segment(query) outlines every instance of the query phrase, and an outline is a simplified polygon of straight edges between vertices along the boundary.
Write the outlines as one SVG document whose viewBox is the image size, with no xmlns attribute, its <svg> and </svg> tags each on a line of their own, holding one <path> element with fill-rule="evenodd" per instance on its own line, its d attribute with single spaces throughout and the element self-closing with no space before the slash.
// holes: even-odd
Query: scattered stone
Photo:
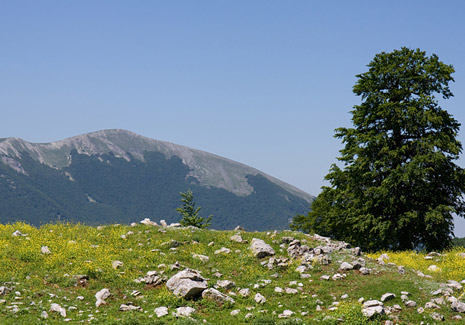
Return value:
<svg viewBox="0 0 465 325">
<path fill-rule="evenodd" d="M 367 318 L 371 318 L 375 316 L 376 315 L 381 315 L 385 314 L 384 306 L 382 302 L 377 300 L 369 300 L 364 303 L 362 308 L 362 312 Z"/>
<path fill-rule="evenodd" d="M 139 222 L 142 224 L 150 226 L 158 226 L 158 224 L 157 223 L 152 221 L 148 218 L 146 218 L 141 221 Z"/>
<path fill-rule="evenodd" d="M 361 267 L 363 268 L 359 268 L 361 269 L 359 270 L 362 275 L 369 275 L 371 272 L 371 270 L 365 267 Z"/>
<path fill-rule="evenodd" d="M 50 254 L 51 254 L 51 253 L 50 249 L 46 246 L 42 246 L 41 249 L 41 253 L 43 254 L 47 254 L 45 255 Z"/>
<path fill-rule="evenodd" d="M 347 294 L 343 294 L 342 296 L 341 294 L 341 299 L 346 299 L 350 296 Z"/>
<path fill-rule="evenodd" d="M 231 253 L 231 250 L 227 248 L 223 247 L 220 249 L 215 251 L 214 253 L 215 255 L 222 254 L 227 254 Z"/>
<path fill-rule="evenodd" d="M 441 270 L 438 266 L 434 265 L 430 265 L 427 270 L 433 272 L 440 272 Z"/>
<path fill-rule="evenodd" d="M 380 300 L 383 302 L 385 302 L 393 299 L 397 296 L 395 294 L 391 293 L 386 293 L 384 294 L 383 294 Z"/>
<path fill-rule="evenodd" d="M 439 321 L 444 321 L 445 319 L 446 318 L 442 315 L 436 312 L 432 312 L 434 313 L 431 313 L 431 316 L 434 320 Z"/>
<path fill-rule="evenodd" d="M 50 312 L 54 312 L 59 313 L 62 317 L 66 317 L 66 309 L 62 307 L 58 304 L 56 303 L 52 303 L 50 308 Z"/>
<path fill-rule="evenodd" d="M 244 289 L 240 289 L 238 293 L 243 297 L 248 297 L 250 294 L 250 289 L 246 288 L 242 288 Z"/>
<path fill-rule="evenodd" d="M 244 241 L 240 235 L 238 234 L 236 234 L 232 236 L 231 235 L 230 240 L 232 241 L 239 242 L 237 243 L 242 243 Z"/>
<path fill-rule="evenodd" d="M 221 304 L 228 303 L 226 302 L 233 304 L 235 303 L 234 299 L 224 294 L 213 288 L 209 288 L 211 289 L 204 290 L 202 293 L 202 297 L 205 299 L 213 300 L 214 301 Z"/>
<path fill-rule="evenodd" d="M 0 295 L 3 295 L 1 296 L 8 294 L 10 292 L 11 292 L 12 289 L 5 286 L 0 286 Z"/>
<path fill-rule="evenodd" d="M 13 236 L 17 237 L 20 236 L 24 237 L 28 235 L 27 234 L 23 234 L 18 230 L 17 230 L 13 232 L 12 235 Z"/>
<path fill-rule="evenodd" d="M 416 302 L 412 300 L 409 300 L 405 302 L 406 307 L 416 307 L 417 305 L 417 303 Z"/>
<path fill-rule="evenodd" d="M 456 315 L 451 318 L 454 320 L 462 320 L 462 316 L 460 315 Z"/>
<path fill-rule="evenodd" d="M 257 293 L 254 298 L 255 301 L 260 304 L 264 304 L 266 302 L 266 298 L 262 295 L 259 293 Z"/>
<path fill-rule="evenodd" d="M 112 268 L 115 269 L 115 270 L 120 268 L 123 267 L 124 263 L 120 261 L 116 260 L 117 261 L 112 261 Z"/>
<path fill-rule="evenodd" d="M 255 238 L 253 238 L 252 241 L 250 248 L 252 251 L 254 256 L 258 258 L 262 258 L 267 256 L 271 256 L 275 254 L 275 252 L 270 245 L 266 244 L 263 240 Z"/>
<path fill-rule="evenodd" d="M 330 278 L 330 276 L 328 275 L 323 275 L 319 278 L 322 280 L 329 280 Z"/>
<path fill-rule="evenodd" d="M 463 286 L 458 282 L 453 280 L 449 280 L 447 284 L 445 285 L 448 287 L 453 289 L 457 291 L 461 291 L 463 288 Z"/>
<path fill-rule="evenodd" d="M 119 310 L 122 311 L 128 311 L 137 310 L 141 311 L 142 310 L 140 306 L 136 306 L 129 304 L 130 305 L 122 304 L 121 303 Z"/>
<path fill-rule="evenodd" d="M 176 313 L 175 311 L 174 316 L 179 317 L 190 317 L 191 314 L 195 312 L 195 309 L 191 307 L 179 307 L 176 309 Z"/>
<path fill-rule="evenodd" d="M 352 270 L 354 268 L 353 265 L 347 262 L 343 262 L 340 267 L 340 270 L 345 270 L 343 271 Z"/>
<path fill-rule="evenodd" d="M 432 292 L 431 291 L 431 295 L 436 296 L 436 295 L 440 295 L 444 292 L 443 291 L 442 289 L 437 289 L 439 290 L 436 290 Z"/>
<path fill-rule="evenodd" d="M 228 290 L 229 290 L 236 286 L 234 282 L 227 280 L 218 280 L 217 283 L 217 285 L 221 288 Z"/>
<path fill-rule="evenodd" d="M 185 269 L 172 277 L 167 281 L 166 285 L 169 290 L 173 292 L 176 296 L 181 297 L 187 299 L 192 297 L 199 296 L 208 286 L 207 281 L 201 276 L 199 271 L 190 269 Z"/>
<path fill-rule="evenodd" d="M 231 317 L 232 316 L 238 315 L 240 313 L 240 309 L 237 309 L 230 312 Z"/>
<path fill-rule="evenodd" d="M 111 294 L 109 290 L 110 289 L 105 288 L 99 291 L 95 294 L 96 300 L 96 304 L 95 302 L 96 307 L 98 307 L 103 304 L 105 304 L 105 299 L 107 299 Z"/>
<path fill-rule="evenodd" d="M 277 293 L 282 293 L 285 291 L 283 289 L 279 287 L 275 287 L 274 291 Z"/>
<path fill-rule="evenodd" d="M 334 274 L 331 278 L 336 281 L 336 280 L 340 280 L 344 278 L 345 277 L 341 274 L 339 273 L 335 273 L 337 274 Z"/>
<path fill-rule="evenodd" d="M 205 255 L 195 254 L 192 255 L 194 259 L 197 259 L 204 263 L 209 261 L 209 257 Z"/>
<path fill-rule="evenodd" d="M 298 292 L 298 290 L 297 289 L 289 288 L 285 288 L 285 292 L 288 294 L 297 294 Z"/>
<path fill-rule="evenodd" d="M 160 307 L 156 307 L 154 311 L 158 318 L 162 317 L 166 315 L 168 315 L 168 308 L 164 306 Z"/>
<path fill-rule="evenodd" d="M 46 319 L 49 317 L 48 313 L 46 311 L 42 311 L 41 316 L 41 318 Z"/>
<path fill-rule="evenodd" d="M 241 226 L 236 226 L 234 230 L 235 231 L 245 231 L 245 229 Z"/>
<path fill-rule="evenodd" d="M 168 225 L 165 220 L 160 220 L 160 225 L 164 228 L 168 227 Z"/>
<path fill-rule="evenodd" d="M 435 303 L 430 301 L 431 302 L 427 302 L 425 305 L 425 309 L 440 309 L 440 307 L 436 304 Z"/>
<path fill-rule="evenodd" d="M 452 303 L 451 306 L 452 311 L 456 312 L 465 313 L 465 303 L 459 302 L 460 301 L 456 301 Z"/>
<path fill-rule="evenodd" d="M 280 315 L 279 313 L 278 318 L 286 318 L 291 317 L 294 313 L 293 311 L 286 309 L 288 310 L 284 310 Z"/>
</svg>

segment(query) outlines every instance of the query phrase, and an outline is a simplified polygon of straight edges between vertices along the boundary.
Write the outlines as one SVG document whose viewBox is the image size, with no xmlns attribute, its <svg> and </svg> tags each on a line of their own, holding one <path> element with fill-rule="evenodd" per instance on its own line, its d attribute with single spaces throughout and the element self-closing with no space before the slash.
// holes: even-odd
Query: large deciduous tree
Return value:
<svg viewBox="0 0 465 325">
<path fill-rule="evenodd" d="M 464 170 L 454 163 L 463 149 L 456 137 L 460 125 L 447 111 L 441 108 L 435 96 L 440 95 L 446 100 L 453 95 L 449 88 L 454 68 L 440 61 L 437 55 L 426 56 L 426 52 L 404 48 L 388 53 L 378 53 L 368 65 L 369 71 L 356 75 L 358 79 L 352 91 L 363 99 L 352 111 L 353 128 L 337 128 L 335 137 L 342 139 L 344 147 L 338 160 L 343 163 L 343 168 L 333 164 L 325 179 L 331 184 L 325 187 L 312 204 L 310 214 L 296 216 L 291 224 L 292 228 L 334 237 L 369 250 L 387 249 L 400 250 L 418 248 L 430 250 L 443 249 L 450 245 L 453 234 L 453 213 L 464 217 L 465 207 L 463 196 L 465 188 Z"/>
</svg>

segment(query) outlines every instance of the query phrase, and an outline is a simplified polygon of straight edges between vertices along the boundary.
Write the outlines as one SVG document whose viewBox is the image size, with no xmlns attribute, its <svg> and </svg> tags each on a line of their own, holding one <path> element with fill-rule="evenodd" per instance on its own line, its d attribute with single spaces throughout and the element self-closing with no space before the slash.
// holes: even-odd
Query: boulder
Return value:
<svg viewBox="0 0 465 325">
<path fill-rule="evenodd" d="M 228 290 L 229 290 L 236 286 L 234 282 L 227 280 L 218 280 L 217 283 L 217 285 L 221 288 Z"/>
<path fill-rule="evenodd" d="M 267 256 L 271 256 L 275 254 L 275 252 L 271 246 L 267 244 L 262 240 L 261 239 L 253 238 L 252 241 L 250 248 L 252 251 L 254 256 L 258 258 L 262 258 Z"/>
<path fill-rule="evenodd" d="M 340 270 L 345 270 L 343 271 L 352 270 L 354 268 L 353 265 L 347 262 L 343 262 L 340 267 Z"/>
<path fill-rule="evenodd" d="M 96 300 L 96 307 L 98 307 L 103 304 L 105 304 L 105 299 L 107 299 L 111 294 L 109 290 L 110 289 L 104 288 L 95 294 Z"/>
<path fill-rule="evenodd" d="M 166 284 L 167 288 L 175 294 L 176 296 L 181 297 L 186 299 L 198 296 L 208 287 L 207 281 L 200 275 L 199 271 L 190 269 L 186 269 L 180 272 L 179 272 L 168 280 Z"/>
<path fill-rule="evenodd" d="M 232 298 L 224 294 L 213 288 L 209 288 L 211 289 L 204 290 L 202 293 L 202 298 L 212 300 L 220 304 L 223 304 L 228 302 L 232 304 L 236 303 L 235 302 Z"/>
<path fill-rule="evenodd" d="M 195 312 L 195 309 L 191 307 L 179 307 L 175 310 L 177 311 L 173 314 L 177 317 L 190 317 L 191 314 Z"/>
<path fill-rule="evenodd" d="M 363 305 L 362 312 L 367 318 L 371 318 L 375 316 L 376 315 L 382 315 L 385 313 L 384 306 L 382 302 L 377 300 L 368 300 L 370 301 L 366 301 Z"/>
<path fill-rule="evenodd" d="M 391 293 L 386 293 L 384 294 L 383 294 L 380 300 L 383 302 L 391 300 L 395 298 L 396 296 L 395 294 Z"/>
<path fill-rule="evenodd" d="M 465 303 L 459 302 L 460 301 L 456 301 L 452 303 L 451 306 L 452 311 L 456 312 L 465 313 Z"/>
</svg>

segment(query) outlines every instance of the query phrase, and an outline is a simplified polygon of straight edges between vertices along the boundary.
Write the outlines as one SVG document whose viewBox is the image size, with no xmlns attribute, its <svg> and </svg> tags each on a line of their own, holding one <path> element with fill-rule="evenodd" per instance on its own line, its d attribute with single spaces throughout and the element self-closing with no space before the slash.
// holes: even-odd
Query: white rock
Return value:
<svg viewBox="0 0 465 325">
<path fill-rule="evenodd" d="M 117 269 L 123 267 L 124 263 L 120 261 L 116 260 L 117 261 L 112 261 L 112 267 L 113 269 Z"/>
<path fill-rule="evenodd" d="M 41 318 L 46 319 L 49 317 L 48 313 L 45 311 L 44 310 L 41 314 Z"/>
<path fill-rule="evenodd" d="M 173 292 L 176 296 L 181 297 L 186 299 L 197 296 L 201 294 L 203 290 L 207 289 L 208 285 L 207 282 L 200 274 L 198 270 L 185 269 L 172 277 L 168 280 L 166 284 L 167 288 Z"/>
<path fill-rule="evenodd" d="M 50 312 L 54 312 L 59 313 L 62 317 L 66 317 L 66 309 L 62 307 L 58 304 L 56 303 L 52 303 L 50 308 Z"/>
<path fill-rule="evenodd" d="M 258 303 L 262 304 L 266 302 L 266 298 L 262 295 L 259 293 L 257 293 L 254 298 L 254 300 Z"/>
<path fill-rule="evenodd" d="M 275 255 L 275 252 L 271 246 L 267 244 L 262 240 L 261 239 L 253 238 L 252 241 L 250 248 L 251 249 L 254 256 L 258 258 L 263 258 L 263 257 Z"/>
<path fill-rule="evenodd" d="M 380 300 L 383 302 L 391 300 L 395 298 L 396 296 L 395 294 L 391 293 L 386 293 L 384 294 L 383 294 Z"/>
<path fill-rule="evenodd" d="M 191 307 L 178 307 L 176 310 L 175 316 L 188 317 L 193 313 L 195 312 L 195 309 Z"/>
<path fill-rule="evenodd" d="M 157 226 L 157 223 L 152 221 L 148 218 L 146 218 L 141 221 L 139 222 L 142 224 L 150 226 Z"/>
<path fill-rule="evenodd" d="M 42 246 L 41 249 L 41 253 L 44 254 L 51 254 L 51 253 L 50 249 L 46 246 Z"/>
<path fill-rule="evenodd" d="M 238 315 L 240 313 L 240 309 L 236 309 L 236 310 L 231 311 L 230 315 L 233 316 Z"/>
<path fill-rule="evenodd" d="M 222 254 L 227 254 L 231 253 L 231 250 L 227 248 L 223 247 L 220 249 L 215 251 L 214 253 L 215 255 Z"/>
<path fill-rule="evenodd" d="M 275 287 L 274 291 L 278 293 L 282 293 L 285 291 L 283 289 L 279 287 Z"/>
<path fill-rule="evenodd" d="M 281 318 L 286 318 L 291 317 L 294 313 L 293 311 L 286 309 L 288 310 L 284 310 L 283 313 L 279 314 L 278 317 Z"/>
<path fill-rule="evenodd" d="M 405 305 L 408 307 L 416 307 L 417 305 L 417 303 L 416 302 L 412 300 L 409 300 L 405 302 Z"/>
<path fill-rule="evenodd" d="M 353 265 L 347 262 L 344 262 L 340 265 L 340 269 L 345 271 L 350 270 L 352 270 L 354 268 Z"/>
<path fill-rule="evenodd" d="M 234 299 L 224 294 L 213 288 L 209 288 L 211 289 L 207 289 L 202 292 L 202 296 L 204 299 L 208 299 L 212 300 L 221 304 L 228 303 L 226 302 L 233 304 L 235 303 Z"/>
<path fill-rule="evenodd" d="M 99 291 L 95 294 L 96 300 L 96 307 L 98 307 L 103 304 L 105 304 L 105 299 L 107 299 L 111 294 L 109 290 L 110 289 L 105 288 Z"/>
<path fill-rule="evenodd" d="M 248 297 L 250 294 L 250 289 L 246 288 L 242 288 L 244 289 L 239 290 L 238 294 L 239 292 L 239 296 L 240 295 L 243 297 Z"/>
<path fill-rule="evenodd" d="M 154 311 L 158 318 L 162 317 L 166 315 L 168 315 L 168 308 L 163 306 L 161 307 L 156 307 Z"/>
<path fill-rule="evenodd" d="M 140 306 L 136 306 L 132 305 L 121 304 L 119 310 L 122 311 L 128 311 L 137 310 L 141 310 L 141 307 Z"/>
<path fill-rule="evenodd" d="M 165 220 L 160 220 L 160 225 L 165 228 L 168 226 L 168 225 Z"/>
<path fill-rule="evenodd" d="M 234 282 L 227 280 L 218 280 L 217 283 L 217 285 L 221 288 L 228 290 L 232 289 L 233 288 L 236 286 Z"/>
<path fill-rule="evenodd" d="M 238 234 L 236 234 L 232 236 L 231 235 L 230 240 L 232 241 L 239 242 L 237 243 L 242 243 L 243 241 L 242 237 Z"/>
<path fill-rule="evenodd" d="M 285 288 L 285 292 L 288 294 L 297 294 L 298 292 L 298 290 L 297 289 L 289 288 Z"/>
<path fill-rule="evenodd" d="M 434 265 L 430 265 L 427 270 L 433 272 L 440 272 L 441 270 L 438 266 Z"/>
<path fill-rule="evenodd" d="M 196 254 L 192 254 L 193 258 L 196 259 L 200 260 L 200 261 L 204 262 L 204 263 L 209 261 L 209 257 L 205 255 Z"/>
</svg>

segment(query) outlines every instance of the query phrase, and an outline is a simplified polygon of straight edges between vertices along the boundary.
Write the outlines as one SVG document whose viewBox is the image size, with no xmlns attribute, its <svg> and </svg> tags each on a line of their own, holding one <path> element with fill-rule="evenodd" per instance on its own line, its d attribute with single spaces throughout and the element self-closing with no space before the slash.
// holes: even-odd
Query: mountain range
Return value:
<svg viewBox="0 0 465 325">
<path fill-rule="evenodd" d="M 31 143 L 18 138 L 0 138 L 0 223 L 23 221 L 35 225 L 59 221 L 70 221 L 91 224 L 114 223 L 127 223 L 147 218 L 154 220 L 164 219 L 168 222 L 176 222 L 181 218 L 175 209 L 180 206 L 180 193 L 192 189 L 197 206 L 201 206 L 200 216 L 213 215 L 212 229 L 230 229 L 240 224 L 248 230 L 286 229 L 291 218 L 297 214 L 307 212 L 313 197 L 297 188 L 246 165 L 206 152 L 179 145 L 147 138 L 125 130 L 113 129 L 85 134 L 50 143 Z"/>
</svg>

